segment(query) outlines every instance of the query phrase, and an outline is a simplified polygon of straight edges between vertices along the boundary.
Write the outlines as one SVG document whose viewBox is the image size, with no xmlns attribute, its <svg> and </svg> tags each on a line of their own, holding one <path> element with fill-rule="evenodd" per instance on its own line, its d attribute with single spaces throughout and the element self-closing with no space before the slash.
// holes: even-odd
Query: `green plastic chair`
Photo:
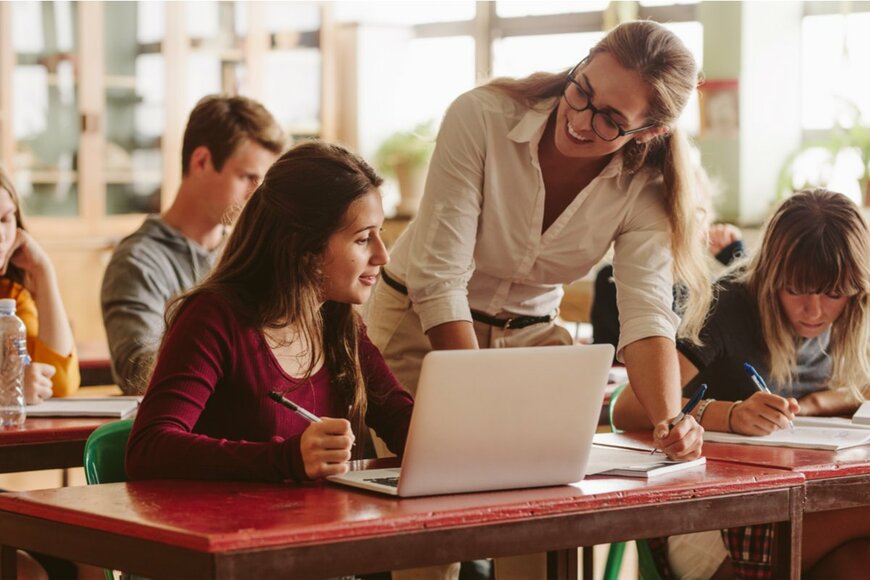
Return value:
<svg viewBox="0 0 870 580">
<path fill-rule="evenodd" d="M 133 419 L 126 419 L 105 424 L 93 431 L 85 443 L 83 462 L 86 480 L 89 485 L 95 484 L 114 483 L 126 481 L 125 462 L 125 451 L 133 423 Z M 114 574 L 112 570 L 103 568 L 105 580 L 114 580 Z"/>
<path fill-rule="evenodd" d="M 125 464 L 125 451 L 133 423 L 133 419 L 126 419 L 105 424 L 93 431 L 85 443 L 83 462 L 87 484 L 97 484 L 121 482 L 126 481 Z"/>
<path fill-rule="evenodd" d="M 638 554 L 638 565 L 639 577 L 643 580 L 662 580 L 655 563 L 650 547 L 645 540 L 635 540 Z M 617 580 L 619 575 L 627 542 L 617 542 L 610 545 L 603 575 L 603 580 Z M 623 431 L 616 428 L 613 421 L 613 413 L 616 401 L 628 384 L 624 383 L 615 389 L 610 398 L 608 412 L 611 430 L 615 433 L 619 433 Z"/>
</svg>

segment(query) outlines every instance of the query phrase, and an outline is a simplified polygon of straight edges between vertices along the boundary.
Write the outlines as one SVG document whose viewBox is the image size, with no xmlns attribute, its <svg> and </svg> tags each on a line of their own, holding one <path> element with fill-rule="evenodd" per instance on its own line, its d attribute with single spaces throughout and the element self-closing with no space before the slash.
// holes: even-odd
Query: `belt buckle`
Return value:
<svg viewBox="0 0 870 580">
<path fill-rule="evenodd" d="M 512 329 L 512 324 L 515 319 L 515 317 L 510 317 L 512 318 L 507 319 L 504 325 L 505 330 Z"/>
</svg>

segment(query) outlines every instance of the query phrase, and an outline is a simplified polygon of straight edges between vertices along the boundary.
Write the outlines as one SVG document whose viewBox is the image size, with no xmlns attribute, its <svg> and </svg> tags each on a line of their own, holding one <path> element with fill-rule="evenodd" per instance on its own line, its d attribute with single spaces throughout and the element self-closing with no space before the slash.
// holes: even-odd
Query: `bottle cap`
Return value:
<svg viewBox="0 0 870 580">
<path fill-rule="evenodd" d="M 16 303 L 15 299 L 0 299 L 0 314 L 6 315 L 15 314 L 16 310 Z"/>
</svg>

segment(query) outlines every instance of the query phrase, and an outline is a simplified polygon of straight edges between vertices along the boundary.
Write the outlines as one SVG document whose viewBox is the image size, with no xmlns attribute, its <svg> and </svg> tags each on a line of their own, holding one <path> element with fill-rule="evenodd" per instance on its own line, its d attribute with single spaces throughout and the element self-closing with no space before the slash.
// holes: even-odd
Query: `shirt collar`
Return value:
<svg viewBox="0 0 870 580">
<path fill-rule="evenodd" d="M 508 134 L 508 138 L 517 143 L 538 143 L 546 125 L 548 118 L 557 104 L 558 98 L 554 97 L 531 108 L 529 108 L 519 121 Z"/>
<path fill-rule="evenodd" d="M 530 147 L 537 147 L 543 134 L 548 118 L 557 104 L 560 97 L 555 97 L 547 101 L 543 101 L 540 105 L 528 109 L 509 133 L 508 138 L 517 143 L 529 143 Z M 605 178 L 617 177 L 622 173 L 623 165 L 623 156 L 619 150 L 600 173 L 598 177 Z"/>
</svg>

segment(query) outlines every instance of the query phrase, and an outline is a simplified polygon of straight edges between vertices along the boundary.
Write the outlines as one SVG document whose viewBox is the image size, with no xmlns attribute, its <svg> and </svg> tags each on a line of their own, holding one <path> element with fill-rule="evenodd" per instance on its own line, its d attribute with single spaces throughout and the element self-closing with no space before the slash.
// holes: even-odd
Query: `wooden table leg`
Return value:
<svg viewBox="0 0 870 580">
<path fill-rule="evenodd" d="M 17 552 L 16 548 L 7 546 L 0 546 L 0 579 L 5 580 L 17 580 Z"/>
<path fill-rule="evenodd" d="M 594 580 L 594 550 L 595 546 L 584 546 L 582 549 L 582 576 L 583 580 Z"/>
<path fill-rule="evenodd" d="M 552 551 L 547 553 L 547 576 L 548 580 L 576 580 L 578 576 L 577 548 L 572 548 L 566 550 Z"/>
<path fill-rule="evenodd" d="M 776 525 L 776 556 L 775 560 L 778 573 L 781 577 L 786 577 L 786 569 L 788 573 L 788 577 L 792 580 L 800 580 L 801 574 L 802 540 L 802 527 L 805 498 L 805 489 L 803 487 L 792 490 L 790 497 L 790 520 Z"/>
</svg>

